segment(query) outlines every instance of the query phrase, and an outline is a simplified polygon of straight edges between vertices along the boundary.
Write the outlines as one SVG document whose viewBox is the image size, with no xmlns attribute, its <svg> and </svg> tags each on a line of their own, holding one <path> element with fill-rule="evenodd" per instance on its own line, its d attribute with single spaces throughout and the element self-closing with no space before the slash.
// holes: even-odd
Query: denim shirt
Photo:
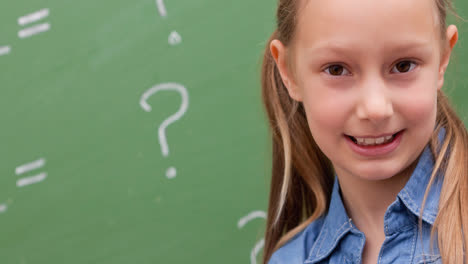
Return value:
<svg viewBox="0 0 468 264">
<path fill-rule="evenodd" d="M 377 263 L 381 264 L 394 263 L 414 264 L 425 263 L 442 263 L 437 245 L 430 247 L 430 234 L 438 209 L 439 197 L 442 184 L 441 176 L 436 178 L 429 192 L 422 217 L 422 237 L 419 228 L 419 215 L 426 188 L 428 184 L 434 165 L 434 158 L 428 146 L 424 150 L 413 173 L 402 190 L 398 194 L 396 200 L 387 208 L 384 218 L 384 227 L 385 239 L 380 250 Z M 304 230 L 296 235 L 272 255 L 269 264 L 298 264 L 329 263 L 333 264 L 362 263 L 361 258 L 365 242 L 365 234 L 357 229 L 352 220 L 348 216 L 344 207 L 340 193 L 338 178 L 336 176 L 328 212 L 308 225 Z M 433 241 L 437 242 L 437 236 L 435 232 Z"/>
</svg>

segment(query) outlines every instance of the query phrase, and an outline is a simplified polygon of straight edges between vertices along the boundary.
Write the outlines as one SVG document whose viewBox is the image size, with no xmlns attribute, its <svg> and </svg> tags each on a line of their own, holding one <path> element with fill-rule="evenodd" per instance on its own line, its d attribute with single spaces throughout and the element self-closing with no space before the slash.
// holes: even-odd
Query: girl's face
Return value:
<svg viewBox="0 0 468 264">
<path fill-rule="evenodd" d="M 340 0 L 311 0 L 299 8 L 299 19 L 293 44 L 287 50 L 279 40 L 272 41 L 270 48 L 291 98 L 303 102 L 310 130 L 317 144 L 333 164 L 338 176 L 353 176 L 371 180 L 380 180 L 390 178 L 408 167 L 418 156 L 428 142 L 435 127 L 437 91 L 443 86 L 443 76 L 449 60 L 451 50 L 457 39 L 457 29 L 452 24 L 447 31 L 449 48 L 445 54 L 441 53 L 438 19 L 434 0 L 362 0 L 358 1 Z M 292 59 L 293 69 L 287 69 L 288 50 Z"/>
</svg>

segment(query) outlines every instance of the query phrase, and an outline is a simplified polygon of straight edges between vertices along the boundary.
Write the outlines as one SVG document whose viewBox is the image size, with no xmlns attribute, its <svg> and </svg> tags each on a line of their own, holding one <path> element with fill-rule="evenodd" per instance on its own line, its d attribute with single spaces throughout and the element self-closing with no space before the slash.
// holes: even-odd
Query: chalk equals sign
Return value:
<svg viewBox="0 0 468 264">
<path fill-rule="evenodd" d="M 16 167 L 15 171 L 16 175 L 21 175 L 27 172 L 41 168 L 45 165 L 45 160 L 46 159 L 42 158 L 35 161 L 25 164 Z M 44 180 L 47 176 L 47 173 L 43 172 L 40 173 L 33 176 L 25 177 L 18 180 L 17 179 L 16 186 L 18 187 L 22 187 L 40 182 Z"/>
<path fill-rule="evenodd" d="M 21 26 L 25 26 L 39 21 L 49 16 L 49 10 L 48 8 L 44 8 L 42 9 L 34 12 L 20 17 L 18 19 L 18 24 Z M 23 29 L 18 32 L 18 37 L 21 38 L 25 38 L 38 34 L 45 32 L 49 30 L 50 30 L 50 23 L 45 22 L 47 23 L 42 23 L 31 26 Z"/>
</svg>

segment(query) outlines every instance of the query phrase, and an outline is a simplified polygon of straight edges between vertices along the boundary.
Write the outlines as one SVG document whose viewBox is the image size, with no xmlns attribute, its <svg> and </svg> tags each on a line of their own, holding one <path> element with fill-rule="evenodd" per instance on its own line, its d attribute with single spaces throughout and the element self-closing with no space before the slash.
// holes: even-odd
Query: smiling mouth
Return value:
<svg viewBox="0 0 468 264">
<path fill-rule="evenodd" d="M 385 145 L 390 143 L 393 142 L 397 135 L 402 132 L 402 130 L 394 134 L 378 137 L 356 137 L 348 135 L 345 135 L 349 138 L 357 145 L 360 146 L 374 146 Z"/>
</svg>

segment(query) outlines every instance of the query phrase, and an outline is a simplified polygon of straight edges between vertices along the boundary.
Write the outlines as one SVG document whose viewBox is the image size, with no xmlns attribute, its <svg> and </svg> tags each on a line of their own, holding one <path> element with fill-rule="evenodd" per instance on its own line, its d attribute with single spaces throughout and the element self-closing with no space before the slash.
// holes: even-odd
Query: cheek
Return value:
<svg viewBox="0 0 468 264">
<path fill-rule="evenodd" d="M 396 109 L 403 117 L 406 121 L 417 124 L 427 122 L 435 119 L 437 111 L 437 92 L 435 88 L 433 89 L 421 89 L 412 93 L 407 94 L 407 96 L 403 96 L 396 102 L 397 104 Z"/>
<path fill-rule="evenodd" d="M 427 122 L 429 117 L 435 119 L 437 111 L 437 102 L 438 68 L 436 64 L 431 66 L 428 66 L 422 70 L 418 79 L 412 86 L 408 87 L 407 96 L 400 96 L 400 100 L 399 106 L 404 109 L 408 119 L 416 123 L 420 123 Z"/>
<path fill-rule="evenodd" d="M 307 90 L 304 94 L 303 102 L 311 132 L 314 137 L 321 137 L 329 135 L 335 135 L 343 133 L 343 126 L 349 117 L 349 114 L 352 108 L 352 100 L 351 100 L 342 94 L 338 94 L 330 89 L 320 89 L 319 87 L 315 87 Z"/>
</svg>

